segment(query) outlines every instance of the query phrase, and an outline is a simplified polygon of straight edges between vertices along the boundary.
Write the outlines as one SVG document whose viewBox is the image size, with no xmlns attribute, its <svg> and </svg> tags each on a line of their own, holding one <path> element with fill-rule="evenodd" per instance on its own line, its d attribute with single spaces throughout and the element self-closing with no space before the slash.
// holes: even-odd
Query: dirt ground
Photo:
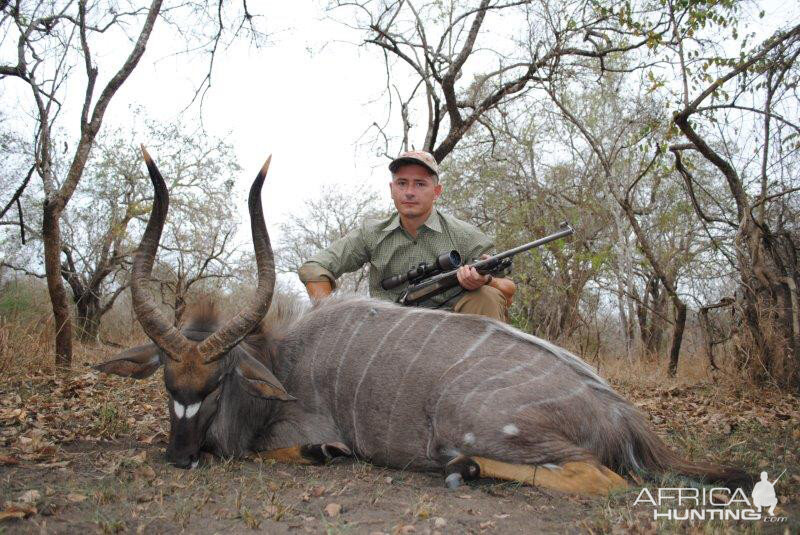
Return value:
<svg viewBox="0 0 800 535">
<path fill-rule="evenodd" d="M 786 519 L 779 523 L 744 521 L 653 521 L 653 507 L 633 504 L 642 488 L 633 481 L 630 490 L 605 498 L 586 498 L 507 483 L 486 481 L 451 491 L 444 488 L 442 476 L 385 469 L 349 459 L 322 466 L 294 466 L 248 460 L 226 461 L 207 459 L 199 469 L 188 471 L 173 468 L 165 462 L 164 451 L 168 422 L 161 375 L 137 382 L 101 376 L 86 370 L 65 377 L 50 373 L 6 374 L 0 380 L 0 528 L 0 533 L 178 533 L 221 533 L 258 531 L 276 533 L 669 533 L 678 531 L 692 533 L 800 533 L 800 399 L 770 390 L 739 389 L 712 383 L 659 385 L 617 380 L 615 386 L 649 415 L 654 426 L 671 445 L 691 456 L 744 467 L 754 473 L 766 469 L 772 478 L 787 469 L 775 488 L 781 501 L 775 515 Z M 648 488 L 681 485 L 675 478 L 645 483 Z"/>
</svg>

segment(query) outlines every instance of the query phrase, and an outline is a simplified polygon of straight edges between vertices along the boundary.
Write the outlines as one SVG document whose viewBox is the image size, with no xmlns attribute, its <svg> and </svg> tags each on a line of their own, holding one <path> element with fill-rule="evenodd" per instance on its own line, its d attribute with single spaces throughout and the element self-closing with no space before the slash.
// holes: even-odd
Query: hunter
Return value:
<svg viewBox="0 0 800 535">
<path fill-rule="evenodd" d="M 311 298 L 315 300 L 329 295 L 336 286 L 336 280 L 341 274 L 355 271 L 369 262 L 369 290 L 372 297 L 395 302 L 403 290 L 403 286 L 388 291 L 381 287 L 380 281 L 390 276 L 403 273 L 422 262 L 433 262 L 440 254 L 455 249 L 461 255 L 464 264 L 472 263 L 493 248 L 492 240 L 474 226 L 437 210 L 433 205 L 442 193 L 437 162 L 429 152 L 409 151 L 403 153 L 388 165 L 391 172 L 390 192 L 397 212 L 385 219 L 364 221 L 359 227 L 314 256 L 301 266 L 298 273 Z M 432 308 L 440 308 L 456 312 L 482 315 L 504 321 L 515 290 L 515 285 L 510 279 L 480 274 L 469 265 L 463 265 L 456 271 L 461 288 L 456 287 L 420 305 Z"/>
</svg>

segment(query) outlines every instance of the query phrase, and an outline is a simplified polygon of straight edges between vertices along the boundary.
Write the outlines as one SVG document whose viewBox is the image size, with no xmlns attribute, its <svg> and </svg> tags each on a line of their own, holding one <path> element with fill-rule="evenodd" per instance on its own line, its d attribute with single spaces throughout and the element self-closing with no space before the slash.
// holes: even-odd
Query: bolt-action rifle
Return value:
<svg viewBox="0 0 800 535">
<path fill-rule="evenodd" d="M 460 285 L 455 273 L 461 264 L 461 258 L 455 250 L 439 256 L 434 266 L 422 263 L 405 274 L 393 276 L 385 279 L 381 282 L 384 289 L 389 290 L 407 282 L 410 284 L 397 300 L 401 305 L 413 306 Z M 570 235 L 575 232 L 566 221 L 561 224 L 561 230 L 552 234 L 471 264 L 479 274 L 498 276 L 510 269 L 513 257 L 518 254 Z"/>
</svg>

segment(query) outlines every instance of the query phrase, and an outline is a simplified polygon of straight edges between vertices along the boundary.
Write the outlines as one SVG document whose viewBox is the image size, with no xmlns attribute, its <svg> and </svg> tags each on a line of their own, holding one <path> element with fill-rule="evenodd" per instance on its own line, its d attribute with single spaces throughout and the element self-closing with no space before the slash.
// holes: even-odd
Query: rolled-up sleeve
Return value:
<svg viewBox="0 0 800 535">
<path fill-rule="evenodd" d="M 328 248 L 320 251 L 303 264 L 297 272 L 302 283 L 329 280 L 334 288 L 336 287 L 336 279 L 343 274 L 355 271 L 364 265 L 369 260 L 369 256 L 363 234 L 363 228 L 358 228 L 336 241 Z"/>
</svg>

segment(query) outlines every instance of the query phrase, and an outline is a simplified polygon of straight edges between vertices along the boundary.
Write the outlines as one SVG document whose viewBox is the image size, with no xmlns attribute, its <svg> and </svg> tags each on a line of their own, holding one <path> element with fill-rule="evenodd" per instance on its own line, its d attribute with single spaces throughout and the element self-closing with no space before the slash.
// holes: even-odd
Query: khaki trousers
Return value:
<svg viewBox="0 0 800 535">
<path fill-rule="evenodd" d="M 481 315 L 501 321 L 506 322 L 506 300 L 501 291 L 491 286 L 485 285 L 474 291 L 469 291 L 454 305 L 454 312 L 459 313 L 474 314 Z"/>
</svg>

